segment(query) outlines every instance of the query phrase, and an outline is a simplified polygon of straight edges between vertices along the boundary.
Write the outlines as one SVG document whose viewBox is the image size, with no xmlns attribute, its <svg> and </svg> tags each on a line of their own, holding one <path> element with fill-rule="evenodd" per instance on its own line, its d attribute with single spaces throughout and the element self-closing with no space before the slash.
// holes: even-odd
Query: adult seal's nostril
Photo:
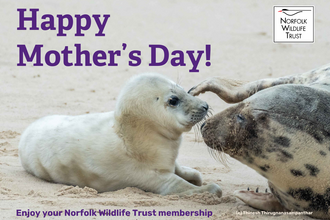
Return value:
<svg viewBox="0 0 330 220">
<path fill-rule="evenodd" d="M 205 125 L 205 121 L 201 126 L 201 131 Z"/>
<path fill-rule="evenodd" d="M 206 104 L 202 106 L 206 111 L 210 108 L 209 107 L 207 103 Z"/>
</svg>

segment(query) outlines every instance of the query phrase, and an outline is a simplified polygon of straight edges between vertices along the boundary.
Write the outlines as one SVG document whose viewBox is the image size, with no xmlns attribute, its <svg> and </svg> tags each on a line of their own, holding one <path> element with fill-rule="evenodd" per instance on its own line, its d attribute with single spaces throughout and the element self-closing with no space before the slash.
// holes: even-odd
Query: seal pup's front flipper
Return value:
<svg viewBox="0 0 330 220">
<path fill-rule="evenodd" d="M 175 174 L 192 184 L 198 186 L 202 186 L 202 177 L 199 171 L 196 170 L 192 168 L 184 166 L 180 166 L 176 161 L 175 163 Z"/>
</svg>

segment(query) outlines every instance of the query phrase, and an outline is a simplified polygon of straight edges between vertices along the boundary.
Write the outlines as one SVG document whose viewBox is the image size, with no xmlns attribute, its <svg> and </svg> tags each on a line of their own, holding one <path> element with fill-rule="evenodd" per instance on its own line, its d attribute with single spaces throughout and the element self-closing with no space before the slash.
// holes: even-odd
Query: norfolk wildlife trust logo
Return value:
<svg viewBox="0 0 330 220">
<path fill-rule="evenodd" d="M 273 39 L 274 43 L 314 43 L 314 6 L 273 6 Z"/>
</svg>

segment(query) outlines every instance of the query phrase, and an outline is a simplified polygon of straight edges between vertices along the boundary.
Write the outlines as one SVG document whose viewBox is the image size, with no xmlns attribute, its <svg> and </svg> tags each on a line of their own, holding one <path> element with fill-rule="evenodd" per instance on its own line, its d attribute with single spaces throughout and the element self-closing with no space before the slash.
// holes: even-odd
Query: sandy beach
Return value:
<svg viewBox="0 0 330 220">
<path fill-rule="evenodd" d="M 177 82 L 187 91 L 208 77 L 219 76 L 250 81 L 264 78 L 277 77 L 304 72 L 329 62 L 330 52 L 330 1 L 286 1 L 286 5 L 315 5 L 315 42 L 311 44 L 273 44 L 272 31 L 272 11 L 274 2 L 253 0 L 243 1 L 175 1 L 105 1 L 77 1 L 69 0 L 47 1 L 38 0 L 26 1 L 9 1 L 1 0 L 0 78 L 0 219 L 26 219 L 28 216 L 18 216 L 19 211 L 38 211 L 123 210 L 130 210 L 131 216 L 96 217 L 64 216 L 48 216 L 44 219 L 214 219 L 313 219 L 307 216 L 274 216 L 260 213 L 233 196 L 233 191 L 241 189 L 258 189 L 263 193 L 268 187 L 267 180 L 252 169 L 227 156 L 229 163 L 229 169 L 211 156 L 201 137 L 197 138 L 194 129 L 184 135 L 178 158 L 179 164 L 195 168 L 201 172 L 205 183 L 217 183 L 223 189 L 223 198 L 218 198 L 208 193 L 182 197 L 174 195 L 162 196 L 143 191 L 136 188 L 128 188 L 113 192 L 99 193 L 93 189 L 46 182 L 27 173 L 20 164 L 18 153 L 18 145 L 21 135 L 28 125 L 38 119 L 47 115 L 77 115 L 113 111 L 116 104 L 116 98 L 126 81 L 131 77 L 139 73 L 152 72 L 163 74 Z M 86 36 L 76 36 L 75 23 L 71 30 L 65 31 L 66 36 L 57 36 L 59 30 L 17 30 L 19 23 L 19 8 L 27 9 L 26 14 L 30 15 L 29 8 L 38 8 L 38 27 L 42 22 L 42 14 L 53 14 L 57 28 L 57 15 L 70 14 L 111 15 L 103 31 L 105 36 L 94 36 L 99 31 L 95 21 L 92 21 L 90 29 L 83 32 Z M 80 44 L 82 49 L 92 52 L 98 51 L 120 50 L 122 54 L 114 59 L 118 66 L 65 66 L 62 61 L 53 68 L 44 62 L 46 52 L 51 50 L 62 51 L 66 46 L 71 50 L 75 50 L 75 44 Z M 24 66 L 17 66 L 19 59 L 19 49 L 17 45 L 25 45 L 31 52 L 35 45 L 44 45 L 41 49 L 43 66 L 35 66 L 29 62 Z M 144 211 L 197 211 L 212 212 L 211 216 L 137 216 L 133 210 Z M 151 59 L 150 45 L 164 45 L 169 51 L 169 61 L 163 66 L 149 66 Z M 200 72 L 188 72 L 194 66 L 185 51 L 190 50 L 205 50 L 205 45 L 211 45 L 210 60 L 203 54 L 197 68 Z M 211 106 L 214 114 L 231 106 L 211 92 L 198 96 Z M 186 66 L 172 66 L 170 62 L 173 50 L 180 50 L 185 53 L 184 60 Z M 141 53 L 141 64 L 137 66 L 129 66 L 129 52 L 138 49 Z M 157 52 L 157 60 L 161 60 L 162 54 Z M 70 58 L 72 63 L 76 62 L 73 54 Z M 32 23 L 27 21 L 25 25 L 29 27 Z M 126 44 L 125 51 L 122 44 Z M 205 65 L 209 61 L 211 66 Z"/>
</svg>

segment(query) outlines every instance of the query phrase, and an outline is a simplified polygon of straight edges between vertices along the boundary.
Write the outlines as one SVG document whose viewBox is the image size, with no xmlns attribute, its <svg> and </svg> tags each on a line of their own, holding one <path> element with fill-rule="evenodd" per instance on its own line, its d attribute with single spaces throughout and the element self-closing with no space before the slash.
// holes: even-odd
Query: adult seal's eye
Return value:
<svg viewBox="0 0 330 220">
<path fill-rule="evenodd" d="M 179 100 L 178 97 L 174 96 L 172 96 L 168 101 L 169 105 L 173 106 L 177 106 L 179 104 Z"/>
<path fill-rule="evenodd" d="M 244 122 L 245 120 L 244 116 L 240 114 L 238 114 L 237 117 L 237 121 L 240 122 Z"/>
</svg>

